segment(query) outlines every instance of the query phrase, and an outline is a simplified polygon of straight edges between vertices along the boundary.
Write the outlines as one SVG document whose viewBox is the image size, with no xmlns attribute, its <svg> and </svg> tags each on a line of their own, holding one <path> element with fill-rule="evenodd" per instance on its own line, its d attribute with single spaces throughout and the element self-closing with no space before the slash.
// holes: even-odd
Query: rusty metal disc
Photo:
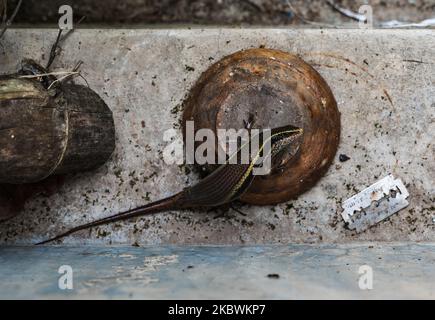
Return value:
<svg viewBox="0 0 435 320">
<path fill-rule="evenodd" d="M 340 116 L 335 99 L 327 83 L 311 66 L 295 55 L 276 50 L 266 49 L 252 49 L 237 52 L 220 60 L 203 73 L 192 90 L 184 105 L 183 124 L 188 120 L 194 120 L 195 130 L 208 127 L 216 133 L 218 129 L 243 129 L 250 115 L 254 115 L 256 128 L 272 128 L 291 124 L 304 129 L 304 133 L 299 142 L 299 151 L 278 170 L 272 171 L 269 175 L 256 177 L 251 187 L 241 200 L 248 203 L 263 205 L 281 203 L 296 197 L 313 186 L 326 171 L 334 157 L 338 146 L 340 133 Z M 207 170 L 213 167 L 207 166 Z"/>
</svg>

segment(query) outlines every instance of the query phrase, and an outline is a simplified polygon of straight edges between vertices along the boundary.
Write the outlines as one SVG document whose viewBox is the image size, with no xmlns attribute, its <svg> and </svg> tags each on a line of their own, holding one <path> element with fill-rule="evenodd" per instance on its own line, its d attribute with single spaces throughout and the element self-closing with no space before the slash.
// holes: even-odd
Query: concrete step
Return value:
<svg viewBox="0 0 435 320">
<path fill-rule="evenodd" d="M 156 29 L 112 30 L 84 29 L 75 31 L 62 46 L 62 52 L 54 67 L 71 69 L 79 59 L 84 61 L 82 73 L 92 89 L 99 93 L 113 111 L 117 130 L 117 144 L 115 154 L 106 165 L 95 171 L 66 177 L 63 185 L 50 196 L 36 196 L 26 203 L 24 213 L 0 226 L 0 243 L 30 244 L 74 226 L 167 196 L 196 181 L 195 173 L 186 174 L 183 167 L 165 164 L 160 154 L 164 147 L 163 132 L 174 127 L 179 133 L 180 105 L 199 75 L 209 66 L 224 56 L 242 49 L 263 46 L 295 53 L 314 66 L 331 86 L 342 116 L 342 136 L 336 159 L 327 173 L 315 187 L 290 203 L 266 207 L 243 206 L 246 217 L 232 211 L 225 217 L 213 219 L 218 213 L 194 212 L 171 212 L 100 227 L 65 239 L 66 244 L 236 244 L 293 243 L 346 243 L 362 241 L 435 241 L 434 183 L 435 175 L 434 153 L 435 69 L 435 30 L 377 30 L 205 29 Z M 342 201 L 388 174 L 402 179 L 408 187 L 410 206 L 362 234 L 356 234 L 346 229 L 340 215 Z M 57 32 L 53 29 L 10 29 L 2 40 L 0 73 L 14 72 L 21 58 L 31 58 L 45 63 Z M 349 161 L 342 163 L 337 159 L 340 152 L 351 157 Z"/>
<path fill-rule="evenodd" d="M 140 248 L 122 246 L 106 247 L 83 246 L 17 247 L 0 247 L 0 298 L 9 299 L 170 299 L 363 299 L 435 299 L 435 275 L 433 271 L 435 260 L 435 244 L 413 244 L 387 243 L 381 244 L 362 244 L 327 245 L 251 246 L 242 247 L 238 246 L 159 246 Z M 72 283 L 72 290 L 59 288 L 59 284 Z"/>
</svg>

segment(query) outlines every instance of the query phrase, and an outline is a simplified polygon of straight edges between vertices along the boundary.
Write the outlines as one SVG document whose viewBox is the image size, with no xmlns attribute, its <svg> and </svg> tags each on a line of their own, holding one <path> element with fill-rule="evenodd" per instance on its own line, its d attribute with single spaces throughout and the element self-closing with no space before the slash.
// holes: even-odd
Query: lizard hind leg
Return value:
<svg viewBox="0 0 435 320">
<path fill-rule="evenodd" d="M 240 207 L 244 206 L 244 204 L 236 201 L 214 208 L 213 208 L 207 211 L 208 212 L 218 212 L 218 214 L 212 219 L 225 218 L 231 218 L 230 212 L 233 211 L 245 217 L 247 216 L 247 214 L 240 210 Z"/>
<path fill-rule="evenodd" d="M 229 203 L 216 207 L 215 207 L 208 210 L 207 212 L 215 212 L 218 214 L 212 218 L 214 219 L 224 218 L 226 219 L 230 218 L 230 214 L 229 214 L 232 208 L 231 209 L 232 205 Z"/>
</svg>

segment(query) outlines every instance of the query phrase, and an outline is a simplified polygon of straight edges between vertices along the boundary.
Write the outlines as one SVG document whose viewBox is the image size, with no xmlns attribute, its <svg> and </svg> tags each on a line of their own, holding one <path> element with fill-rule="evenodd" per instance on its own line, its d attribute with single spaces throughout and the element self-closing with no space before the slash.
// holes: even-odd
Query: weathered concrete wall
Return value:
<svg viewBox="0 0 435 320">
<path fill-rule="evenodd" d="M 435 260 L 434 244 L 384 244 L 380 245 L 367 244 L 319 245 L 205 247 L 201 246 L 160 246 L 143 248 L 75 246 L 63 247 L 0 247 L 0 298 L 38 299 L 345 299 L 435 299 L 435 275 L 433 271 Z M 71 266 L 73 290 L 61 290 L 58 285 L 61 275 L 57 272 L 62 265 Z M 359 284 L 361 265 L 372 267 L 373 285 L 372 290 L 361 290 Z"/>
<path fill-rule="evenodd" d="M 163 132 L 171 127 L 179 130 L 180 104 L 194 82 L 205 69 L 220 58 L 241 49 L 263 46 L 297 53 L 323 75 L 333 90 L 342 116 L 342 131 L 341 142 L 335 162 L 316 187 L 292 202 L 273 207 L 242 207 L 246 217 L 231 210 L 226 216 L 215 219 L 216 212 L 181 212 L 165 213 L 82 232 L 64 241 L 70 243 L 185 244 L 223 244 L 344 242 L 370 240 L 435 241 L 434 185 L 435 171 L 434 157 L 435 67 L 435 30 L 349 30 L 217 29 L 155 30 L 78 30 L 67 40 L 55 67 L 72 68 L 79 59 L 84 61 L 82 72 L 92 89 L 99 93 L 113 111 L 117 130 L 117 144 L 115 153 L 110 161 L 97 171 L 71 176 L 57 192 L 49 197 L 39 196 L 29 201 L 23 214 L 0 226 L 0 242 L 5 243 L 26 243 L 42 240 L 73 226 L 168 196 L 198 179 L 193 173 L 186 174 L 183 167 L 165 165 L 160 152 L 164 149 Z M 340 216 L 342 201 L 389 173 L 401 178 L 408 185 L 410 206 L 359 236 L 346 230 Z M 20 58 L 47 59 L 49 49 L 57 34 L 55 30 L 25 30 L 8 30 L 3 41 L 0 72 L 14 72 Z M 341 164 L 337 157 L 342 152 L 352 159 Z"/>
</svg>

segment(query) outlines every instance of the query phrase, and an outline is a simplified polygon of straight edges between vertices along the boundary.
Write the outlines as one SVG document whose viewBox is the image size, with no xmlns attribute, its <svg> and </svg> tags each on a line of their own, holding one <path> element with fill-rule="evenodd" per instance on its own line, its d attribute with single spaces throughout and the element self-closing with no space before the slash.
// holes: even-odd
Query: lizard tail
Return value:
<svg viewBox="0 0 435 320">
<path fill-rule="evenodd" d="M 65 237 L 82 230 L 90 228 L 104 224 L 115 222 L 115 221 L 127 219 L 144 215 L 151 214 L 173 209 L 179 204 L 178 200 L 182 197 L 183 193 L 182 192 L 173 196 L 133 209 L 107 217 L 88 223 L 75 227 L 61 234 L 47 240 L 35 244 L 38 245 L 46 244 Z"/>
</svg>

